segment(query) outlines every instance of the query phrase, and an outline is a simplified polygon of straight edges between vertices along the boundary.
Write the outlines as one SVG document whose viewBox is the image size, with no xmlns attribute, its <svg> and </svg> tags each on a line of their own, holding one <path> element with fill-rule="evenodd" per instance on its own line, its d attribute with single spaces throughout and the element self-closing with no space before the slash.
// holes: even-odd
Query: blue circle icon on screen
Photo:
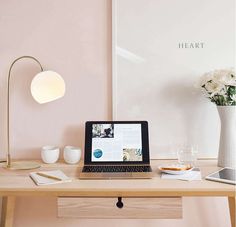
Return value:
<svg viewBox="0 0 236 227">
<path fill-rule="evenodd" d="M 95 149 L 93 153 L 93 154 L 95 158 L 99 158 L 102 157 L 103 153 L 101 149 Z"/>
</svg>

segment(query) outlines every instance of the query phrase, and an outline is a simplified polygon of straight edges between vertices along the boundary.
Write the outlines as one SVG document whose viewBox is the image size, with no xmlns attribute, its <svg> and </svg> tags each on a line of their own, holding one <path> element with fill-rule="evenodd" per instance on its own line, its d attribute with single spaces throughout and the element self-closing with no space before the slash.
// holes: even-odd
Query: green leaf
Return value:
<svg viewBox="0 0 236 227">
<path fill-rule="evenodd" d="M 229 96 L 232 95 L 236 94 L 236 86 L 229 86 L 228 91 L 227 92 Z"/>
</svg>

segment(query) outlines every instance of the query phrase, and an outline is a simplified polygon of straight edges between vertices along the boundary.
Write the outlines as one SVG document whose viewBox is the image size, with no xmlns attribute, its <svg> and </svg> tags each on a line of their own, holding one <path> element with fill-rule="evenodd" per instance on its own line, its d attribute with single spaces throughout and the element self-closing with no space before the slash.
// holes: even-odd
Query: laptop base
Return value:
<svg viewBox="0 0 236 227">
<path fill-rule="evenodd" d="M 132 179 L 149 179 L 153 177 L 153 172 L 123 172 L 101 173 L 92 173 L 80 172 L 79 175 L 79 179 Z"/>
</svg>

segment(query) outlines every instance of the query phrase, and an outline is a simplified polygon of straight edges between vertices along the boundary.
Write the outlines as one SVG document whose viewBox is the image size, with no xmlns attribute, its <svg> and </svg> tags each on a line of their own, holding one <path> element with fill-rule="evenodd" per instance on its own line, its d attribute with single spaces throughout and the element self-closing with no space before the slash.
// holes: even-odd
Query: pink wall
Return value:
<svg viewBox="0 0 236 227">
<path fill-rule="evenodd" d="M 67 144 L 83 147 L 84 133 L 84 121 L 89 120 L 111 119 L 111 0 L 23 0 L 19 1 L 15 0 L 4 1 L 0 0 L 0 103 L 1 107 L 0 122 L 1 127 L 0 136 L 1 158 L 5 157 L 6 139 L 5 131 L 6 127 L 6 79 L 9 65 L 17 57 L 27 54 L 37 57 L 46 69 L 53 69 L 62 75 L 66 83 L 67 89 L 65 97 L 57 101 L 43 105 L 39 105 L 32 100 L 29 89 L 30 81 L 34 73 L 38 71 L 37 65 L 33 62 L 26 60 L 18 63 L 13 70 L 14 83 L 12 85 L 13 89 L 11 99 L 12 108 L 11 113 L 11 135 L 12 153 L 15 158 L 39 158 L 40 146 L 48 144 L 54 144 L 62 147 Z M 223 198 L 194 199 L 190 198 L 184 199 L 184 219 L 180 220 L 122 220 L 118 222 L 114 220 L 98 220 L 56 219 L 56 199 L 48 198 L 19 198 L 17 202 L 14 227 L 40 227 L 47 223 L 47 227 L 62 226 L 102 226 L 106 225 L 119 226 L 151 226 L 182 227 L 186 226 L 199 227 L 230 227 L 227 201 Z M 222 216 L 216 214 L 224 214 Z"/>
<path fill-rule="evenodd" d="M 15 65 L 12 72 L 12 86 L 14 90 L 11 94 L 12 109 L 11 113 L 12 125 L 11 129 L 12 147 L 14 157 L 19 158 L 25 157 L 30 158 L 39 158 L 39 148 L 46 144 L 55 144 L 61 146 L 72 144 L 82 147 L 83 135 L 83 125 L 86 120 L 111 118 L 111 2 L 100 0 L 75 0 L 70 2 L 61 0 L 45 0 L 41 1 L 33 0 L 25 0 L 20 3 L 16 0 L 0 1 L 0 60 L 1 78 L 0 76 L 1 105 L 5 110 L 6 80 L 7 72 L 11 62 L 18 56 L 27 55 L 34 55 L 46 69 L 53 69 L 62 75 L 66 84 L 66 94 L 64 98 L 48 104 L 40 105 L 32 99 L 29 88 L 33 73 L 39 71 L 38 65 L 30 60 L 23 60 Z M 1 129 L 1 147 L 5 147 L 5 131 Z M 5 126 L 5 112 L 1 111 L 1 126 Z"/>
</svg>

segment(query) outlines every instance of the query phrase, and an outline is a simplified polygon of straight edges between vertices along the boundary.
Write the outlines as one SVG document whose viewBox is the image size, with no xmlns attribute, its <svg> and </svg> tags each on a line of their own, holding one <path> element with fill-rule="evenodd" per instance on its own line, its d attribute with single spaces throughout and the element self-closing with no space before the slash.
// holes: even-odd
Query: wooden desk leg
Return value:
<svg viewBox="0 0 236 227">
<path fill-rule="evenodd" d="M 234 227 L 235 227 L 236 223 L 236 213 L 235 215 L 236 209 L 235 210 L 236 204 L 236 197 L 228 197 L 228 201 L 230 213 L 231 222 L 231 226 Z"/>
<path fill-rule="evenodd" d="M 13 226 L 14 214 L 15 201 L 15 197 L 13 196 L 5 196 L 7 197 L 3 197 L 2 202 L 2 207 L 1 218 L 0 227 L 11 227 Z"/>
</svg>

